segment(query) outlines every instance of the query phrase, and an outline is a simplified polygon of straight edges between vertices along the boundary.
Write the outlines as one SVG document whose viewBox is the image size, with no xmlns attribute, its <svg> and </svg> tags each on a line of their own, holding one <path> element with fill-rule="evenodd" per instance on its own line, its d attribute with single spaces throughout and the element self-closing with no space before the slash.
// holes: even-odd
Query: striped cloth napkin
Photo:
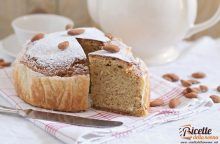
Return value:
<svg viewBox="0 0 220 144">
<path fill-rule="evenodd" d="M 97 128 L 77 126 L 60 123 L 41 120 L 28 119 L 34 124 L 64 142 L 68 144 L 79 143 L 109 143 L 128 137 L 132 134 L 134 134 L 147 131 L 150 128 L 156 125 L 185 118 L 191 116 L 200 112 L 206 110 L 213 105 L 212 101 L 208 98 L 188 99 L 182 96 L 182 88 L 172 83 L 166 81 L 154 75 L 150 75 L 151 87 L 151 99 L 158 98 L 163 99 L 166 106 L 160 107 L 150 108 L 150 114 L 146 117 L 135 117 L 122 115 L 108 112 L 91 109 L 89 111 L 80 113 L 67 113 L 73 115 L 83 117 L 99 119 L 108 120 L 122 121 L 123 125 L 119 127 L 111 128 Z M 11 68 L 6 68 L 1 70 L 0 71 L 0 96 L 2 96 L 11 103 L 12 107 L 23 109 L 28 109 L 30 108 L 38 110 L 44 110 L 39 108 L 33 107 L 27 104 L 18 97 L 17 96 L 12 83 L 11 74 Z M 179 97 L 182 103 L 175 109 L 170 109 L 167 105 L 170 99 L 174 98 Z"/>
</svg>

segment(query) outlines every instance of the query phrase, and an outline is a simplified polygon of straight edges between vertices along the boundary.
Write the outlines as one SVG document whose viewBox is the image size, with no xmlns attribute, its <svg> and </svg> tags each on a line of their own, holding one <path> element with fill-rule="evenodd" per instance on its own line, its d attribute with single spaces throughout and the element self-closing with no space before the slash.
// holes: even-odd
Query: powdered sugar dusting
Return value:
<svg viewBox="0 0 220 144">
<path fill-rule="evenodd" d="M 118 39 L 113 39 L 112 41 L 104 35 L 104 33 L 99 30 L 95 28 L 83 28 L 85 32 L 79 35 L 71 36 L 67 34 L 67 31 L 58 32 L 46 35 L 44 38 L 34 42 L 30 42 L 27 44 L 26 51 L 23 57 L 23 62 L 28 64 L 31 67 L 36 70 L 41 69 L 41 73 L 45 74 L 52 75 L 65 72 L 70 70 L 71 71 L 75 70 L 79 71 L 88 72 L 88 67 L 84 63 L 80 63 L 81 60 L 84 61 L 86 60 L 86 56 L 80 44 L 78 43 L 77 38 L 79 38 L 104 42 L 109 42 L 112 44 L 117 45 L 120 49 L 120 51 L 116 53 L 112 53 L 104 50 L 100 50 L 95 52 L 90 53 L 89 55 L 99 55 L 109 57 L 117 58 L 130 63 L 138 63 L 136 59 L 132 54 L 130 48 Z M 69 45 L 66 49 L 62 50 L 58 49 L 58 44 L 65 41 L 69 41 Z"/>
<path fill-rule="evenodd" d="M 96 28 L 92 28 L 91 28 L 86 27 L 82 29 L 85 29 L 85 32 L 79 35 L 74 36 L 77 38 L 87 39 L 100 41 L 105 42 L 109 41 L 110 39 L 105 36 L 103 32 L 102 32 Z"/>
<path fill-rule="evenodd" d="M 56 33 L 51 34 L 44 36 L 46 37 L 42 39 L 33 43 L 30 43 L 27 48 L 26 55 L 27 56 L 30 58 L 32 58 L 36 59 L 36 63 L 44 67 L 54 67 L 52 66 L 60 67 L 67 66 L 71 63 L 76 59 L 82 60 L 87 58 L 82 48 L 78 42 L 77 41 L 77 40 L 70 36 L 68 36 L 67 37 L 66 32 L 58 32 Z M 64 41 L 68 41 L 69 43 L 69 47 L 64 50 L 60 50 L 58 47 L 58 44 Z"/>
<path fill-rule="evenodd" d="M 104 33 L 99 30 L 95 28 L 82 28 L 86 30 L 85 31 L 85 32 L 79 35 L 71 36 L 67 34 L 67 31 L 58 32 L 49 34 L 44 36 L 44 38 L 37 41 L 28 43 L 26 47 L 26 51 L 24 55 L 23 60 L 27 62 L 29 66 L 34 68 L 35 69 L 39 69 L 36 67 L 41 67 L 42 71 L 44 71 L 52 74 L 52 73 L 68 69 L 73 66 L 72 64 L 76 61 L 85 60 L 86 56 L 83 50 L 83 49 L 76 39 L 76 38 L 80 38 L 105 42 L 109 41 L 109 38 L 105 37 Z M 69 46 L 65 50 L 61 50 L 58 48 L 58 44 L 65 41 L 69 41 Z"/>
</svg>

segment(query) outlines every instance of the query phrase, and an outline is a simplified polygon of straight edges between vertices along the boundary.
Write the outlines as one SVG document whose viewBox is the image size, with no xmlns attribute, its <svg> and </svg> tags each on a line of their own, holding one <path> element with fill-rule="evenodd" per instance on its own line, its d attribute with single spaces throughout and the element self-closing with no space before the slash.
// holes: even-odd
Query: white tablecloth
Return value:
<svg viewBox="0 0 220 144">
<path fill-rule="evenodd" d="M 150 67 L 150 71 L 155 74 L 160 75 L 169 72 L 173 72 L 179 75 L 183 78 L 188 78 L 191 73 L 197 71 L 202 71 L 207 73 L 208 77 L 202 81 L 202 83 L 208 85 L 210 88 L 209 94 L 214 94 L 218 92 L 214 91 L 217 85 L 220 85 L 220 42 L 217 42 L 209 38 L 203 38 L 197 42 L 190 45 L 181 57 L 176 61 L 172 63 L 160 66 Z M 185 119 L 181 120 L 160 125 L 149 129 L 148 133 L 140 134 L 132 136 L 121 141 L 120 144 L 125 143 L 132 143 L 139 144 L 153 143 L 157 144 L 161 143 L 166 144 L 176 143 L 180 143 L 182 140 L 179 135 L 179 128 L 183 125 L 190 124 L 194 126 L 199 128 L 206 127 L 212 128 L 213 132 L 213 135 L 217 135 L 220 136 L 220 104 L 214 106 L 209 110 L 198 114 L 198 115 Z M 44 144 L 52 143 L 55 144 L 60 144 L 62 143 L 28 121 L 22 118 L 6 115 L 0 114 L 0 142 L 4 144 Z M 0 58 L 4 58 L 8 59 L 8 57 L 0 51 Z M 7 103 L 4 99 L 0 99 L 0 104 L 4 104 L 7 105 Z M 180 45 L 180 47 L 184 47 L 187 45 Z"/>
</svg>

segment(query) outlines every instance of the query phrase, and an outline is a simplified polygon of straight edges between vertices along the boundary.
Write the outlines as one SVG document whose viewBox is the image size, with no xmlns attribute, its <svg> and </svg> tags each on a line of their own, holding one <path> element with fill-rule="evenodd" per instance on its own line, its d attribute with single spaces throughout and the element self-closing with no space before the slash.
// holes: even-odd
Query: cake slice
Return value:
<svg viewBox="0 0 220 144">
<path fill-rule="evenodd" d="M 135 116 L 143 116 L 148 113 L 149 103 L 149 96 L 150 90 L 149 85 L 149 81 L 147 69 L 144 63 L 139 59 L 135 59 L 132 55 L 129 48 L 119 40 L 113 40 L 110 44 L 115 45 L 121 50 L 116 53 L 109 52 L 105 50 L 101 50 L 93 52 L 88 55 L 90 64 L 91 88 L 91 96 L 93 103 L 93 107 L 96 108 L 123 114 L 127 114 Z"/>
</svg>

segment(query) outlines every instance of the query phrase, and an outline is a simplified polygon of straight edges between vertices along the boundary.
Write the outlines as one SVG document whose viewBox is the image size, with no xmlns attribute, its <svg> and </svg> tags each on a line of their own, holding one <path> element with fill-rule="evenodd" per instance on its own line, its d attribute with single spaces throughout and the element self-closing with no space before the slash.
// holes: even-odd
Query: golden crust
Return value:
<svg viewBox="0 0 220 144">
<path fill-rule="evenodd" d="M 55 76 L 49 77 L 33 71 L 24 65 L 16 61 L 14 65 L 13 74 L 14 83 L 18 96 L 26 102 L 34 106 L 49 109 L 68 112 L 77 112 L 86 110 L 90 107 L 88 95 L 89 91 L 89 84 L 90 80 L 89 75 L 78 75 L 70 77 L 61 77 Z"/>
</svg>

